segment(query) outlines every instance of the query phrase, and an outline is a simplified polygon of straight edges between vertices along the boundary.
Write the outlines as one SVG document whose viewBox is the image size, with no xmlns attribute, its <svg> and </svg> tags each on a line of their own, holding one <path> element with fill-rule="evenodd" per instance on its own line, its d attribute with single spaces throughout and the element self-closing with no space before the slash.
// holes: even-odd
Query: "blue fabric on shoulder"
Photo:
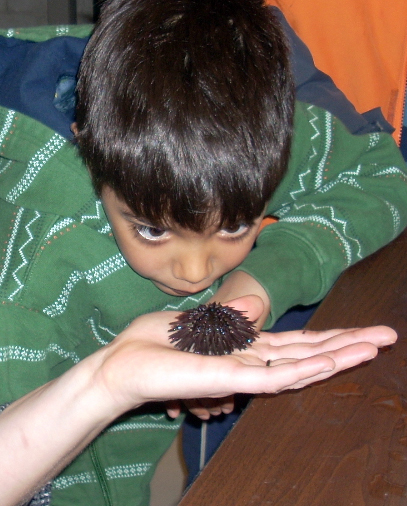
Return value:
<svg viewBox="0 0 407 506">
<path fill-rule="evenodd" d="M 42 42 L 36 42 L 4 37 L 0 37 L 0 104 L 5 107 L 11 108 L 36 119 L 47 125 L 65 137 L 72 138 L 70 126 L 74 118 L 76 77 L 81 57 L 88 39 L 84 39 L 72 37 L 58 37 Z"/>
<path fill-rule="evenodd" d="M 407 126 L 403 126 L 402 128 L 402 132 L 400 148 L 404 158 L 407 162 Z"/>
</svg>

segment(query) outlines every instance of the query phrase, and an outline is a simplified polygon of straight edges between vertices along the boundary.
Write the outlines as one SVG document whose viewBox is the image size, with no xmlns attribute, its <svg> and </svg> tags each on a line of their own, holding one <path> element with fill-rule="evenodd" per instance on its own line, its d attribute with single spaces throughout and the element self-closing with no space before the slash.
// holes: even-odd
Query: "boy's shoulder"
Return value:
<svg viewBox="0 0 407 506">
<path fill-rule="evenodd" d="M 8 203 L 60 216 L 73 216 L 85 207 L 94 205 L 96 199 L 89 175 L 78 153 L 75 145 L 47 126 L 19 112 L 0 107 L 0 198 Z"/>
<path fill-rule="evenodd" d="M 15 109 L 46 124 L 67 138 L 71 137 L 70 127 L 75 115 L 75 87 L 79 64 L 91 30 L 91 26 L 82 26 L 74 27 L 44 27 L 16 30 L 0 30 L 0 105 L 8 108 Z"/>
<path fill-rule="evenodd" d="M 334 119 L 331 113 L 325 109 L 310 103 L 297 100 L 295 103 L 295 108 L 293 124 L 292 155 L 294 150 L 307 150 L 310 143 L 315 144 L 315 141 L 320 140 L 326 131 L 329 121 Z"/>
<path fill-rule="evenodd" d="M 384 154 L 383 163 L 393 160 L 396 165 L 400 162 L 398 149 L 390 133 L 382 131 L 373 131 L 359 134 L 351 133 L 345 124 L 339 119 L 326 109 L 305 102 L 297 101 L 295 109 L 294 124 L 294 130 L 291 148 L 289 165 L 291 174 L 307 169 L 318 173 L 323 168 L 340 174 L 344 167 L 358 165 L 366 162 L 366 157 L 376 146 L 380 145 Z"/>
<path fill-rule="evenodd" d="M 354 143 L 357 145 L 365 144 L 371 136 L 382 136 L 390 137 L 390 133 L 379 128 L 365 131 L 358 133 L 351 132 L 347 126 L 339 118 L 323 107 L 310 103 L 297 100 L 295 104 L 293 145 L 300 144 L 307 141 L 323 140 L 327 136 L 330 140 L 334 135 L 341 138 L 341 142 L 350 143 Z"/>
</svg>

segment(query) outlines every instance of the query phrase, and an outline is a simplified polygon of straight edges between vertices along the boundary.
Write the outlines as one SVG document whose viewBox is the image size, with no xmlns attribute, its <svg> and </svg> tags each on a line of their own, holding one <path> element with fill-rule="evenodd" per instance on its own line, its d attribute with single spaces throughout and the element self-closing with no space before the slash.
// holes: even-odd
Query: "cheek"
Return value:
<svg viewBox="0 0 407 506">
<path fill-rule="evenodd" d="M 146 278 L 150 278 L 151 277 L 151 273 L 155 270 L 153 265 L 150 263 L 145 262 L 141 260 L 133 255 L 128 255 L 124 254 L 124 256 L 127 262 L 134 271 L 141 276 Z"/>
<path fill-rule="evenodd" d="M 122 243 L 118 241 L 119 248 L 125 259 L 132 269 L 143 277 L 150 278 L 154 272 L 155 272 L 160 268 L 157 262 L 154 254 L 150 251 L 146 252 L 143 248 L 139 248 L 133 244 L 126 244 L 126 242 L 122 242 Z"/>
<path fill-rule="evenodd" d="M 223 260 L 224 265 L 230 270 L 240 265 L 250 252 L 252 248 L 252 243 L 247 245 L 241 245 L 237 246 L 237 245 L 233 248 L 229 248 L 225 247 L 222 254 Z"/>
</svg>

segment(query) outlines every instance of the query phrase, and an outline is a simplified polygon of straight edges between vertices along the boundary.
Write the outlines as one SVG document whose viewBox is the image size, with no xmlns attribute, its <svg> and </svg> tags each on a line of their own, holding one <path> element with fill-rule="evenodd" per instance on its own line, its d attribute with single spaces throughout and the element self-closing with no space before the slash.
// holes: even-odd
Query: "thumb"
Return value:
<svg viewBox="0 0 407 506">
<path fill-rule="evenodd" d="M 259 296 L 255 295 L 246 295 L 241 297 L 222 303 L 222 305 L 229 306 L 239 311 L 242 311 L 246 317 L 250 320 L 254 322 L 261 316 L 264 310 L 264 304 L 262 300 Z"/>
</svg>

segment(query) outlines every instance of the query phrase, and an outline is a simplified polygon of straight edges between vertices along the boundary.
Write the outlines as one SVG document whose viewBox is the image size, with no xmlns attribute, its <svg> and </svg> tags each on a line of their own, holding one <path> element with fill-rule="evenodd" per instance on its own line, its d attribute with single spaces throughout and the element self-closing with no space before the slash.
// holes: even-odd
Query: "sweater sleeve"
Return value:
<svg viewBox="0 0 407 506">
<path fill-rule="evenodd" d="M 238 269 L 249 273 L 263 285 L 270 297 L 272 312 L 266 324 L 268 328 L 289 308 L 299 304 L 306 305 L 319 301 L 324 297 L 338 277 L 345 269 L 391 241 L 403 230 L 407 223 L 407 167 L 391 135 L 383 133 L 374 133 L 363 135 L 351 135 L 340 121 L 324 110 L 308 104 L 298 103 L 295 120 L 295 130 L 288 172 L 273 196 L 266 212 L 279 218 L 278 222 L 264 228 L 257 241 L 256 246 Z"/>
<path fill-rule="evenodd" d="M 74 332 L 70 336 L 63 330 L 55 319 L 48 317 L 39 311 L 25 307 L 18 303 L 3 299 L 0 305 L 1 334 L 0 339 L 0 406 L 12 402 L 63 373 L 81 360 L 85 356 L 84 347 L 79 341 Z M 91 342 L 88 347 L 96 348 Z"/>
</svg>

